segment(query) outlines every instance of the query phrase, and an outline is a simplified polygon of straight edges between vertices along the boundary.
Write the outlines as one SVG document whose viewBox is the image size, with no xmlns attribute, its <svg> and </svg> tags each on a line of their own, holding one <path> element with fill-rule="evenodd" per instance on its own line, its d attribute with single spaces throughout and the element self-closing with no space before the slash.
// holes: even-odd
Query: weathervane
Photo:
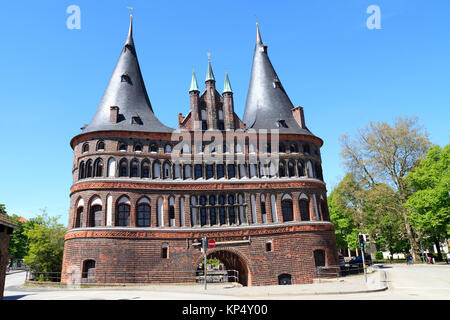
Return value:
<svg viewBox="0 0 450 320">
<path fill-rule="evenodd" d="M 130 11 L 130 17 L 133 18 L 133 7 L 131 7 L 127 6 L 127 7 Z"/>
</svg>

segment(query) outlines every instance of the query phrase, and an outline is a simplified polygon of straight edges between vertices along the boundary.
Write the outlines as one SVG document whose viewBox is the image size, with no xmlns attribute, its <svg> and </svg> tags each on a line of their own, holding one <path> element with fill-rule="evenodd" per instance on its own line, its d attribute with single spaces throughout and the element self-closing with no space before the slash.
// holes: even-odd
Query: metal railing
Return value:
<svg viewBox="0 0 450 320">
<path fill-rule="evenodd" d="M 49 272 L 27 271 L 26 276 L 26 281 L 30 282 L 45 283 L 60 283 L 62 278 L 65 283 L 76 284 L 158 284 L 197 283 L 204 283 L 204 274 L 203 270 L 175 271 L 147 271 L 125 272 L 118 272 L 91 270 L 88 272 Z M 206 279 L 208 283 L 239 282 L 239 272 L 236 270 L 208 270 Z"/>
</svg>

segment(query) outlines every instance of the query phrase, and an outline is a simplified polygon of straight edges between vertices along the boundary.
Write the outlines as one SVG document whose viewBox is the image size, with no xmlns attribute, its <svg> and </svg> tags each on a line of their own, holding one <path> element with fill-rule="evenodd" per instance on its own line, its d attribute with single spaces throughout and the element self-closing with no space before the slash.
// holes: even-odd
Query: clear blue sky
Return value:
<svg viewBox="0 0 450 320">
<path fill-rule="evenodd" d="M 5 203 L 8 211 L 29 218 L 35 216 L 44 207 L 51 216 L 62 215 L 61 221 L 67 224 L 73 155 L 69 142 L 83 124 L 89 123 L 98 105 L 126 38 L 129 20 L 128 6 L 134 7 L 134 38 L 143 75 L 155 113 L 168 126 L 177 127 L 177 113 L 189 112 L 189 88 L 192 69 L 194 65 L 202 91 L 207 64 L 206 52 L 210 52 L 218 87 L 222 88 L 226 69 L 234 92 L 236 113 L 242 118 L 249 81 L 255 38 L 255 13 L 258 17 L 263 41 L 269 46 L 269 56 L 292 102 L 304 107 L 307 125 L 313 133 L 323 139 L 322 157 L 325 181 L 329 192 L 344 175 L 340 157 L 339 136 L 345 133 L 353 135 L 372 120 L 392 122 L 395 117 L 416 115 L 429 132 L 431 141 L 442 146 L 448 143 L 450 111 L 450 2 L 446 0 L 424 1 L 401 0 L 393 1 L 366 0 L 278 1 L 202 1 L 146 1 L 142 0 L 98 1 L 79 0 L 27 1 L 3 1 L 0 13 L 1 64 L 0 91 L 0 203 Z M 66 27 L 67 7 L 74 4 L 81 8 L 81 30 L 70 30 Z M 378 5 L 381 11 L 381 29 L 369 30 L 366 25 L 368 5 Z"/>
</svg>

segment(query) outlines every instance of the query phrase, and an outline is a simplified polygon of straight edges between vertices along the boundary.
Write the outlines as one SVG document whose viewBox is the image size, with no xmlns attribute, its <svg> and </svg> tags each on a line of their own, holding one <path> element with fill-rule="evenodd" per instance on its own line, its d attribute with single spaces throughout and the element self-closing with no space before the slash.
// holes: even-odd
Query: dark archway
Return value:
<svg viewBox="0 0 450 320">
<path fill-rule="evenodd" d="M 248 286 L 249 275 L 248 268 L 247 264 L 243 257 L 232 251 L 224 249 L 225 250 L 216 250 L 211 252 L 207 255 L 207 259 L 211 259 L 215 258 L 221 261 L 224 265 L 226 270 L 236 270 L 238 273 L 238 277 L 237 281 L 244 286 Z M 232 276 L 229 281 L 236 281 Z"/>
</svg>

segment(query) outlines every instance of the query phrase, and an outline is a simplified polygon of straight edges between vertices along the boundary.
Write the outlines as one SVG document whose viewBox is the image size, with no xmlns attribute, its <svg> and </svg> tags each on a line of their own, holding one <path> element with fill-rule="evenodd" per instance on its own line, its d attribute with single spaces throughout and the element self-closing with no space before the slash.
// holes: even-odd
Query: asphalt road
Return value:
<svg viewBox="0 0 450 320">
<path fill-rule="evenodd" d="M 218 287 L 211 286 L 207 293 L 201 290 L 200 286 L 193 287 L 185 286 L 166 286 L 146 288 L 142 287 L 109 288 L 90 288 L 86 289 L 66 288 L 61 289 L 55 288 L 33 288 L 23 287 L 25 276 L 24 272 L 7 275 L 4 294 L 4 300 L 123 300 L 207 300 L 278 299 L 288 300 L 292 299 L 305 300 L 312 299 L 337 300 L 415 300 L 450 300 L 450 265 L 385 265 L 379 269 L 386 272 L 388 289 L 382 292 L 350 294 L 307 294 L 297 295 L 287 294 L 268 297 L 263 295 L 258 296 L 258 287 L 246 288 L 231 288 L 226 286 Z M 251 289 L 252 295 L 245 296 Z"/>
</svg>

